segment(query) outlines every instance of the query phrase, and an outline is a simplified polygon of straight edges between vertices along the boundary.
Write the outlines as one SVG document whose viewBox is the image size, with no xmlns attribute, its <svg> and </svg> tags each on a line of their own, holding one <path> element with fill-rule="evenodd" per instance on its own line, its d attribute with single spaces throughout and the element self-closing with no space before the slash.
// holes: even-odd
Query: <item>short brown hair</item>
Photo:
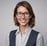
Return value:
<svg viewBox="0 0 47 46">
<path fill-rule="evenodd" d="M 25 7 L 29 12 L 29 13 L 31 17 L 29 21 L 29 25 L 31 28 L 34 27 L 35 23 L 35 16 L 31 5 L 26 1 L 22 1 L 20 2 L 16 5 L 16 6 L 14 10 L 14 19 L 15 25 L 19 26 L 19 24 L 16 17 L 17 12 L 17 8 L 19 8 L 21 6 Z"/>
</svg>

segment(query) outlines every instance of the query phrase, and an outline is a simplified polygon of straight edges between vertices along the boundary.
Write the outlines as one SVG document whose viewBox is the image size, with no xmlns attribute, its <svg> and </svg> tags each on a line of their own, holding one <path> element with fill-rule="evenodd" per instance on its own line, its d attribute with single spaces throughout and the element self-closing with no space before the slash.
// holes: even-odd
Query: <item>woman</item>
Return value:
<svg viewBox="0 0 47 46">
<path fill-rule="evenodd" d="M 38 32 L 32 29 L 34 27 L 35 23 L 35 16 L 32 9 L 31 5 L 26 1 L 22 1 L 20 2 L 16 5 L 16 6 L 14 10 L 14 19 L 15 25 L 19 26 L 19 28 L 10 32 L 9 41 L 9 46 L 44 46 L 43 43 L 43 39 L 42 35 Z"/>
</svg>

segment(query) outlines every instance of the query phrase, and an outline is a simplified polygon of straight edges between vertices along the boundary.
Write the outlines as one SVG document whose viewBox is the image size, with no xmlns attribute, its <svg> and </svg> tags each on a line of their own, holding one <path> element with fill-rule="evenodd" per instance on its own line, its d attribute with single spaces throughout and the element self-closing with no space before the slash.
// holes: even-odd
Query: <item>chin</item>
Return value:
<svg viewBox="0 0 47 46">
<path fill-rule="evenodd" d="M 28 24 L 25 23 L 23 23 L 19 25 L 23 26 L 26 26 Z"/>
</svg>

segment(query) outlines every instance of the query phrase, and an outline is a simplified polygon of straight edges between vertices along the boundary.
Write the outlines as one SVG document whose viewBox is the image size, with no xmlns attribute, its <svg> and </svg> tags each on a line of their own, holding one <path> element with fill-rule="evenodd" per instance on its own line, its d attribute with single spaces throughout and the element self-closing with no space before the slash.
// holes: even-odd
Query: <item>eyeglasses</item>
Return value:
<svg viewBox="0 0 47 46">
<path fill-rule="evenodd" d="M 29 12 L 25 12 L 23 13 L 21 12 L 17 12 L 18 17 L 19 16 L 24 16 L 22 15 L 29 16 Z"/>
</svg>

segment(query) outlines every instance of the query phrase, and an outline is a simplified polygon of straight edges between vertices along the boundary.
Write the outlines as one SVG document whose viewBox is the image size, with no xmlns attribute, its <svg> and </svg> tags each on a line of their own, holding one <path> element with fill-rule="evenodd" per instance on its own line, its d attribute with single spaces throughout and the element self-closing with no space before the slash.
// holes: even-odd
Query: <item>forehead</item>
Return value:
<svg viewBox="0 0 47 46">
<path fill-rule="evenodd" d="M 27 8 L 23 6 L 19 6 L 17 9 L 17 12 L 28 12 Z"/>
</svg>

